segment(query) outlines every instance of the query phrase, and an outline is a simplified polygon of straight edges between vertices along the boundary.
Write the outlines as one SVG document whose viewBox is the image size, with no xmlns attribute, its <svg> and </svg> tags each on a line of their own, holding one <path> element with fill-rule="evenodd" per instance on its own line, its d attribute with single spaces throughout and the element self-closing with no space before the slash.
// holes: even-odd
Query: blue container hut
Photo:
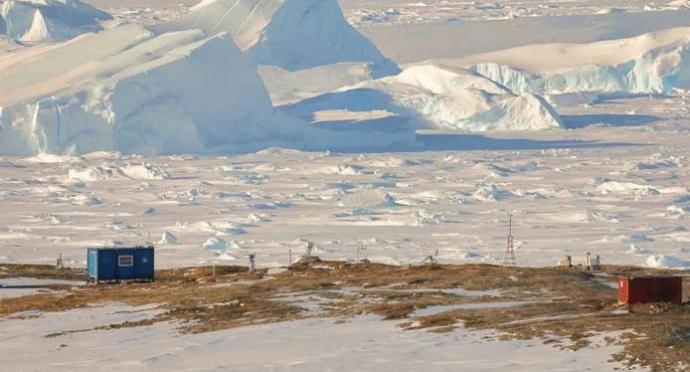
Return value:
<svg viewBox="0 0 690 372">
<path fill-rule="evenodd" d="M 87 252 L 87 266 L 89 278 L 97 283 L 102 282 L 137 281 L 153 281 L 155 272 L 154 267 L 154 247 L 150 246 L 146 247 L 129 247 L 107 248 L 89 248 Z"/>
</svg>

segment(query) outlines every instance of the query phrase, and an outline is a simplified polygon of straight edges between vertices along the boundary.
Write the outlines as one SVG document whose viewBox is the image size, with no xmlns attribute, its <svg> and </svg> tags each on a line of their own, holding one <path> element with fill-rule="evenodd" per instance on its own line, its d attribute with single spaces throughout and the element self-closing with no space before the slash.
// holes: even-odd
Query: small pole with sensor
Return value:
<svg viewBox="0 0 690 372">
<path fill-rule="evenodd" d="M 256 255 L 254 254 L 250 254 L 249 257 L 249 265 L 250 263 L 249 271 L 251 272 L 255 272 L 256 270 L 256 260 L 255 262 Z"/>
</svg>

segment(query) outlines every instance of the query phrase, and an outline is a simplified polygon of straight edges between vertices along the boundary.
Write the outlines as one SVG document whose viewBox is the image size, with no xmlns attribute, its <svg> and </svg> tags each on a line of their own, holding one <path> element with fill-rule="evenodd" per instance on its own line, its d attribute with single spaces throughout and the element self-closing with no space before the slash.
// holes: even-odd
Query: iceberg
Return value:
<svg viewBox="0 0 690 372">
<path fill-rule="evenodd" d="M 0 3 L 0 34 L 24 44 L 31 43 L 52 42 L 66 40 L 83 33 L 102 29 L 100 22 L 113 19 L 111 15 L 95 8 L 78 0 L 8 0 Z"/>
<path fill-rule="evenodd" d="M 372 64 L 375 78 L 399 73 L 399 69 L 395 63 L 383 56 L 374 44 L 358 32 L 346 21 L 336 0 L 204 0 L 192 8 L 190 13 L 177 22 L 159 27 L 159 31 L 191 29 L 200 29 L 209 36 L 227 32 L 233 38 L 240 49 L 249 55 L 256 65 L 273 65 L 291 71 L 344 62 L 364 62 Z"/>
<path fill-rule="evenodd" d="M 641 94 L 664 94 L 676 89 L 690 89 L 690 28 L 681 27 L 645 34 L 632 38 L 604 41 L 585 44 L 538 44 L 468 57 L 452 62 L 458 65 L 466 66 L 471 70 L 488 78 L 516 93 L 528 92 L 541 95 L 554 95 L 570 93 Z"/>
<path fill-rule="evenodd" d="M 313 121 L 325 113 L 341 112 L 379 115 L 378 123 L 389 123 L 393 120 L 401 125 L 412 125 L 417 129 L 453 130 L 473 132 L 494 131 L 516 131 L 539 130 L 562 127 L 562 121 L 553 108 L 541 97 L 528 93 L 515 94 L 509 90 L 472 71 L 433 64 L 424 64 L 407 68 L 399 74 L 370 81 L 365 81 L 318 96 L 285 106 L 286 111 L 303 119 Z"/>
</svg>

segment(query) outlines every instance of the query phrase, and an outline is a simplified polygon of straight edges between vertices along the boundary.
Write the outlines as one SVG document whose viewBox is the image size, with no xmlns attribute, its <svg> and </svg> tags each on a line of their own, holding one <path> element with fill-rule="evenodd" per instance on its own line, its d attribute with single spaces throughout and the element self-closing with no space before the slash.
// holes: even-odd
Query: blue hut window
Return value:
<svg viewBox="0 0 690 372">
<path fill-rule="evenodd" d="M 130 267 L 134 266 L 134 259 L 133 255 L 120 255 L 122 256 L 118 256 L 118 266 L 121 267 Z"/>
</svg>

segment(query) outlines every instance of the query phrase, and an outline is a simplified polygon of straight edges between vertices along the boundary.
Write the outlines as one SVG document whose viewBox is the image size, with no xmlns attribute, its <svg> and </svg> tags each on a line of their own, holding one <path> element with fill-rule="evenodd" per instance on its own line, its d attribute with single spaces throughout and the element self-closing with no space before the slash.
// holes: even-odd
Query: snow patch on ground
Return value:
<svg viewBox="0 0 690 372">
<path fill-rule="evenodd" d="M 5 278 L 0 280 L 0 299 L 25 296 L 52 291 L 51 287 L 63 287 L 70 288 L 75 286 L 79 286 L 84 284 L 83 282 L 63 280 L 49 279 L 23 278 Z"/>
<path fill-rule="evenodd" d="M 617 338 L 617 334 L 603 334 L 592 338 L 592 345 L 578 352 L 576 360 L 571 351 L 565 351 L 543 344 L 543 340 L 498 341 L 494 332 L 461 330 L 443 334 L 423 331 L 402 331 L 396 323 L 371 316 L 363 316 L 341 321 L 330 319 L 312 319 L 246 327 L 200 334 L 180 334 L 174 330 L 175 324 L 161 323 L 143 327 L 84 331 L 75 336 L 44 337 L 45 335 L 74 330 L 82 330 L 154 317 L 158 310 L 150 308 L 132 308 L 120 305 L 110 305 L 59 313 L 42 314 L 28 319 L 7 319 L 0 321 L 2 348 L 0 363 L 11 370 L 21 369 L 27 365 L 49 365 L 52 370 L 70 371 L 76 368 L 109 369 L 124 365 L 131 371 L 212 370 L 255 371 L 259 370 L 292 371 L 319 371 L 343 368 L 365 371 L 392 371 L 430 369 L 437 371 L 456 371 L 460 368 L 475 371 L 492 371 L 510 366 L 512 371 L 561 370 L 565 372 L 586 370 L 611 371 L 622 368 L 619 364 L 607 362 L 612 354 L 619 351 L 620 347 L 610 346 L 604 341 L 606 336 Z M 84 360 L 79 351 L 89 349 L 90 357 Z M 414 355 L 414 358 L 402 358 L 401 355 Z M 33 345 L 28 352 L 25 345 Z"/>
</svg>

